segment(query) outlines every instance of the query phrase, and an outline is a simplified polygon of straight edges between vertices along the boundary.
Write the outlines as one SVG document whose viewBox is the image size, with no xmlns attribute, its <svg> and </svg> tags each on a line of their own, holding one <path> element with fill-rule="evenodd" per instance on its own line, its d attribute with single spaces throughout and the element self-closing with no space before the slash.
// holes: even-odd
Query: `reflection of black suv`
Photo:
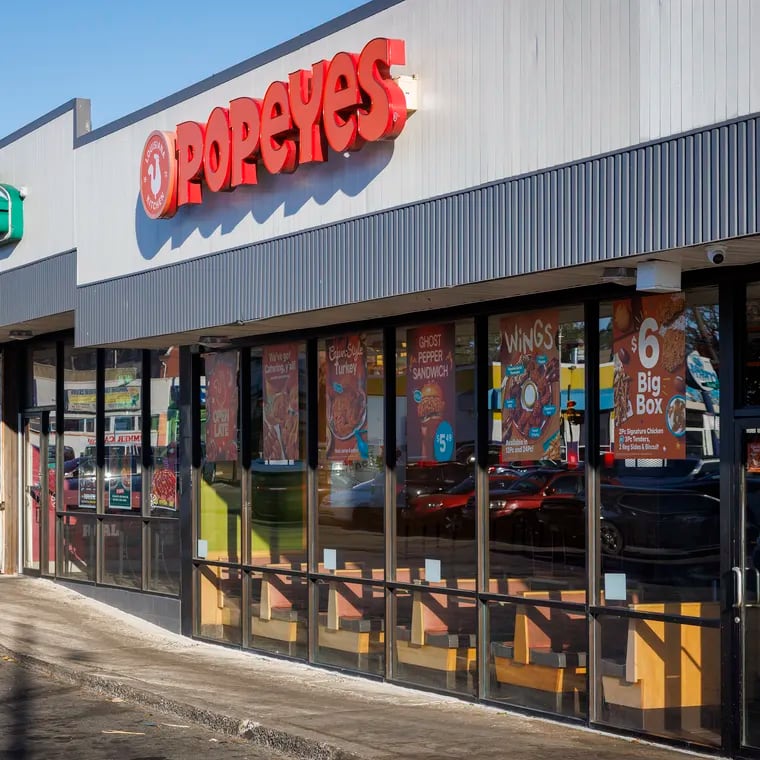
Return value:
<svg viewBox="0 0 760 760">
<path fill-rule="evenodd" d="M 454 459 L 458 462 L 472 466 L 476 463 L 475 452 L 475 443 L 472 441 L 468 441 L 459 445 L 455 452 Z M 492 465 L 499 464 L 501 460 L 501 444 L 497 441 L 491 441 L 488 445 L 487 464 Z"/>
<path fill-rule="evenodd" d="M 437 493 L 447 491 L 461 482 L 472 473 L 472 466 L 459 462 L 453 461 L 435 464 L 421 463 L 413 463 L 398 471 L 399 481 L 403 477 L 401 485 L 405 488 L 407 501 L 417 496 L 430 493 Z"/>
</svg>

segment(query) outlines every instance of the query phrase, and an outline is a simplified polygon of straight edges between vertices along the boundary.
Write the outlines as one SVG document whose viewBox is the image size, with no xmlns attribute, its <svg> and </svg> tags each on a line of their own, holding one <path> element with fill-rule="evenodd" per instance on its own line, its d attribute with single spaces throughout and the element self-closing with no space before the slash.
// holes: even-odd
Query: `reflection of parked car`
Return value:
<svg viewBox="0 0 760 760">
<path fill-rule="evenodd" d="M 602 497 L 600 536 L 602 550 L 609 554 L 622 554 L 693 555 L 718 548 L 720 540 L 720 499 L 697 491 L 617 488 L 603 488 Z"/>
<path fill-rule="evenodd" d="M 677 555 L 690 556 L 715 550 L 719 544 L 719 520 L 720 502 L 718 498 L 695 489 L 640 488 L 616 484 L 602 483 L 600 490 L 601 503 L 599 528 L 601 549 L 607 555 Z M 546 497 L 535 512 L 538 544 L 547 544 L 549 535 L 559 536 L 564 546 L 582 549 L 585 545 L 585 495 L 580 493 L 576 499 Z"/>
<path fill-rule="evenodd" d="M 329 494 L 321 501 L 318 511 L 320 524 L 329 524 L 360 529 L 382 530 L 385 499 L 384 478 L 376 477 L 347 489 L 336 490 Z"/>
<path fill-rule="evenodd" d="M 472 466 L 476 463 L 475 450 L 475 444 L 472 440 L 459 444 L 456 450 L 454 457 L 455 461 Z M 501 462 L 501 444 L 497 441 L 491 441 L 488 445 L 487 462 L 490 466 Z"/>
<path fill-rule="evenodd" d="M 415 497 L 423 494 L 444 492 L 460 483 L 473 472 L 471 466 L 454 461 L 441 463 L 418 463 L 408 464 L 405 468 L 398 471 L 399 480 L 405 489 L 407 502 Z"/>
<path fill-rule="evenodd" d="M 463 525 L 462 509 L 466 507 L 468 500 L 475 495 L 475 476 L 469 476 L 447 491 L 440 493 L 418 495 L 409 500 L 407 507 L 401 514 L 405 520 L 416 525 L 423 526 L 432 524 L 442 528 L 445 532 L 453 535 L 461 532 Z M 507 488 L 519 478 L 521 474 L 499 467 L 499 472 L 489 476 L 489 488 L 495 490 L 502 490 Z"/>
<path fill-rule="evenodd" d="M 552 467 L 536 469 L 523 474 L 504 488 L 491 488 L 489 492 L 489 514 L 491 539 L 512 541 L 518 533 L 522 536 L 533 531 L 534 518 L 532 513 L 539 507 L 543 499 L 550 495 L 556 495 L 560 498 L 577 498 L 584 490 L 584 469 L 570 470 L 562 470 Z M 474 494 L 468 501 L 462 513 L 465 520 L 474 521 L 476 514 L 476 504 Z"/>
</svg>

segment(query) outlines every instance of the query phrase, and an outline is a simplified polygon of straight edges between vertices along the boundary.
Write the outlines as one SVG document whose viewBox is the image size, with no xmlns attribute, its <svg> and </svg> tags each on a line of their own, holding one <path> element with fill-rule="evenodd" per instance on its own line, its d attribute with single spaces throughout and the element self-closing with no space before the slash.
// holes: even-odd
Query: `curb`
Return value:
<svg viewBox="0 0 760 760">
<path fill-rule="evenodd" d="M 136 705 L 172 714 L 226 735 L 244 739 L 259 747 L 279 752 L 294 760 L 365 760 L 362 756 L 335 745 L 266 726 L 252 719 L 237 720 L 219 712 L 201 708 L 157 694 L 149 690 L 129 685 L 113 677 L 94 675 L 49 662 L 32 655 L 22 654 L 0 644 L 0 654 L 10 657 L 23 667 L 70 684 L 87 688 L 108 696 L 117 697 Z"/>
</svg>

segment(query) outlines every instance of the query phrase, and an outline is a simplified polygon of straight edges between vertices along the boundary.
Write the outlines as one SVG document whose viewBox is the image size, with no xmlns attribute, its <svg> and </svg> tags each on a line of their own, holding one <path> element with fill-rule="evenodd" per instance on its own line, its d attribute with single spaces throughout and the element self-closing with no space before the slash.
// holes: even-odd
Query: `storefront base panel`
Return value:
<svg viewBox="0 0 760 760">
<path fill-rule="evenodd" d="M 123 589 L 56 580 L 57 583 L 78 593 L 140 618 L 176 634 L 181 634 L 181 603 L 179 599 L 142 593 Z"/>
</svg>

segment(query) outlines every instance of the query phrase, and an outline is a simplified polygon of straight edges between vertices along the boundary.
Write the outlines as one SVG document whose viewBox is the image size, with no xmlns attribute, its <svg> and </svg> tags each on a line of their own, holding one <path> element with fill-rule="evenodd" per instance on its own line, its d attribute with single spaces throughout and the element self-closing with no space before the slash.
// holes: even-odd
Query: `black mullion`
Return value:
<svg viewBox="0 0 760 760">
<path fill-rule="evenodd" d="M 394 327 L 387 326 L 383 327 L 383 350 L 384 430 L 385 502 L 384 525 L 384 575 L 386 582 L 394 577 L 396 565 L 397 505 L 397 453 L 396 398 L 396 332 Z M 391 680 L 394 676 L 393 657 L 393 636 L 391 632 L 395 631 L 395 615 L 392 595 L 386 584 L 385 601 L 385 626 L 386 634 L 384 640 L 385 677 Z"/>
<path fill-rule="evenodd" d="M 194 591 L 194 547 L 193 543 L 194 533 L 193 527 L 194 515 L 193 473 L 200 467 L 200 369 L 201 357 L 196 353 L 191 353 L 190 347 L 181 347 L 179 361 L 180 382 L 179 395 L 179 517 L 181 631 L 183 635 L 192 636 L 194 632 L 195 611 L 199 606 L 196 602 Z"/>
<path fill-rule="evenodd" d="M 742 676 L 742 627 L 734 623 L 732 566 L 738 565 L 742 556 L 741 537 L 739 533 L 742 506 L 739 490 L 740 468 L 733 414 L 741 399 L 740 382 L 740 363 L 743 357 L 743 346 L 738 345 L 738 329 L 745 321 L 746 291 L 743 278 L 721 280 L 719 284 L 719 307 L 720 365 L 718 370 L 720 391 L 719 425 L 723 432 L 720 441 L 720 545 L 726 549 L 721 551 L 720 567 L 722 608 L 721 682 L 722 693 L 721 732 L 723 747 L 733 755 L 741 745 L 741 721 L 742 711 L 740 687 Z"/>
<path fill-rule="evenodd" d="M 587 301 L 584 305 L 584 353 L 585 361 L 584 408 L 586 520 L 585 531 L 586 535 L 585 546 L 587 602 L 590 606 L 596 604 L 599 598 L 600 567 L 599 561 L 600 487 L 600 373 L 599 365 L 600 339 L 599 326 L 600 310 L 598 301 Z M 588 703 L 587 720 L 591 722 L 600 719 L 602 706 L 600 679 L 597 674 L 601 660 L 600 652 L 601 630 L 599 621 L 595 614 L 587 615 L 588 653 L 589 661 L 595 665 L 586 671 Z"/>
</svg>

